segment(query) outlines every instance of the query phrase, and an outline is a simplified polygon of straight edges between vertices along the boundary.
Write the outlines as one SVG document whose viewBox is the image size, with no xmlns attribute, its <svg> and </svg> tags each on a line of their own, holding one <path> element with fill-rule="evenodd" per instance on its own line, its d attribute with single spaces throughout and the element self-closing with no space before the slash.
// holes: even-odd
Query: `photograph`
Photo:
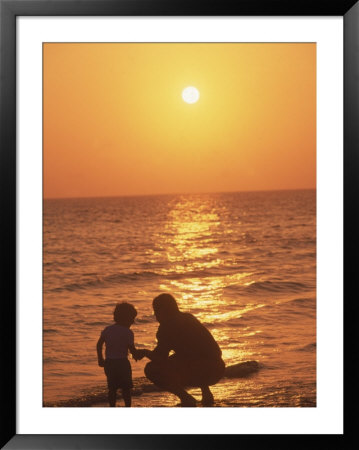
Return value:
<svg viewBox="0 0 359 450">
<path fill-rule="evenodd" d="M 349 298 L 354 290 L 357 228 L 359 80 L 358 74 L 359 0 L 344 0 L 332 2 L 240 0 L 236 3 L 151 0 L 0 0 L 0 162 L 4 224 L 2 251 L 5 262 L 3 273 L 3 392 L 0 449 L 88 449 L 179 450 L 203 447 L 210 449 L 248 444 L 276 446 L 299 441 L 310 447 L 319 439 L 328 448 L 340 448 L 356 428 L 356 416 L 344 413 L 351 409 L 353 379 L 356 375 L 355 356 L 356 303 Z"/>
<path fill-rule="evenodd" d="M 316 195 L 317 177 L 317 46 L 315 42 L 223 42 L 219 43 L 143 42 L 46 42 L 42 43 L 43 144 L 43 247 L 42 302 L 43 408 L 84 407 L 189 408 L 316 408 L 317 400 Z"/>
</svg>

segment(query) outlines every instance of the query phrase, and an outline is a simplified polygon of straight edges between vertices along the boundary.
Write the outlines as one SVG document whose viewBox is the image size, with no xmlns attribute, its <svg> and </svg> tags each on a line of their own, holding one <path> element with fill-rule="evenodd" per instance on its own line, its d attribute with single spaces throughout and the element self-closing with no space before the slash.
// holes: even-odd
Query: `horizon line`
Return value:
<svg viewBox="0 0 359 450">
<path fill-rule="evenodd" d="M 213 191 L 199 192 L 201 191 L 193 192 L 182 192 L 164 193 L 142 194 L 121 194 L 109 195 L 87 196 L 58 197 L 43 197 L 43 201 L 46 200 L 58 200 L 81 199 L 90 199 L 113 198 L 120 198 L 143 197 L 167 196 L 182 195 L 197 195 L 220 194 L 240 193 L 263 192 L 270 192 L 293 191 L 316 190 L 316 186 L 312 188 L 294 188 L 272 189 L 261 189 L 233 191 Z"/>
</svg>

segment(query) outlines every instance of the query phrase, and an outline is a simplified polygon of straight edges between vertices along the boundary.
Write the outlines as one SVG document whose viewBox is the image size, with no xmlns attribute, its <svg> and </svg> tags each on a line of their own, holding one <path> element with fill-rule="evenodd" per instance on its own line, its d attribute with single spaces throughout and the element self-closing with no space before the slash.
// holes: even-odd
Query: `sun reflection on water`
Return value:
<svg viewBox="0 0 359 450">
<path fill-rule="evenodd" d="M 226 297 L 224 289 L 239 285 L 248 285 L 254 282 L 252 273 L 244 271 L 238 272 L 227 266 L 221 258 L 221 243 L 234 231 L 226 224 L 222 223 L 221 216 L 224 211 L 216 211 L 215 207 L 203 200 L 191 200 L 187 197 L 176 203 L 169 214 L 160 245 L 167 255 L 168 265 L 160 271 L 165 276 L 160 286 L 161 291 L 170 292 L 177 298 L 182 310 L 194 313 L 197 318 L 208 327 L 223 350 L 223 358 L 231 363 L 235 363 L 241 360 L 253 358 L 253 353 L 246 346 L 246 338 L 260 333 L 260 331 L 241 325 L 241 319 L 246 313 L 265 305 L 259 304 L 241 304 L 240 299 L 236 302 Z M 222 326 L 233 322 L 234 326 Z"/>
</svg>

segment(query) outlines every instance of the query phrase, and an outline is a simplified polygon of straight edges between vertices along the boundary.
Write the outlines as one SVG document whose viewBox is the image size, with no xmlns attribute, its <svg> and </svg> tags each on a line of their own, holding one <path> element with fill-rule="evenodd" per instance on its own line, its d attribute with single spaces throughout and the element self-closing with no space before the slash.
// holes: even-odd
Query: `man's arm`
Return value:
<svg viewBox="0 0 359 450">
<path fill-rule="evenodd" d="M 172 348 L 171 347 L 170 340 L 167 335 L 166 330 L 160 325 L 157 332 L 156 336 L 157 340 L 157 346 L 152 351 L 145 349 L 141 349 L 137 350 L 137 359 L 141 359 L 146 356 L 150 361 L 159 362 L 166 360 Z"/>
<path fill-rule="evenodd" d="M 158 344 L 155 349 L 151 351 L 146 349 L 141 349 L 137 350 L 137 359 L 142 359 L 143 357 L 147 357 L 148 359 L 152 361 L 159 362 L 164 360 L 168 358 L 169 353 L 170 349 L 167 349 L 164 345 L 160 344 Z"/>
<path fill-rule="evenodd" d="M 168 358 L 169 354 L 169 353 L 171 349 L 162 342 L 160 340 L 154 350 L 150 352 L 149 359 L 152 361 L 159 362 Z"/>
<path fill-rule="evenodd" d="M 97 343 L 97 348 L 98 364 L 100 367 L 104 367 L 105 362 L 103 357 L 102 350 L 104 342 L 105 342 L 103 336 L 101 335 Z"/>
</svg>

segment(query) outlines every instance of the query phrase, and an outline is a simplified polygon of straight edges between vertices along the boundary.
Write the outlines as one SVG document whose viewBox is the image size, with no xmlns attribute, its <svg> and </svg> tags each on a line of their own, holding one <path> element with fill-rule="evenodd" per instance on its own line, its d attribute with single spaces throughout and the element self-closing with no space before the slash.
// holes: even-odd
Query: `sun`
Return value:
<svg viewBox="0 0 359 450">
<path fill-rule="evenodd" d="M 196 103 L 199 99 L 200 95 L 198 90 L 196 87 L 190 86 L 183 89 L 182 93 L 182 97 L 185 102 L 191 104 Z"/>
</svg>

